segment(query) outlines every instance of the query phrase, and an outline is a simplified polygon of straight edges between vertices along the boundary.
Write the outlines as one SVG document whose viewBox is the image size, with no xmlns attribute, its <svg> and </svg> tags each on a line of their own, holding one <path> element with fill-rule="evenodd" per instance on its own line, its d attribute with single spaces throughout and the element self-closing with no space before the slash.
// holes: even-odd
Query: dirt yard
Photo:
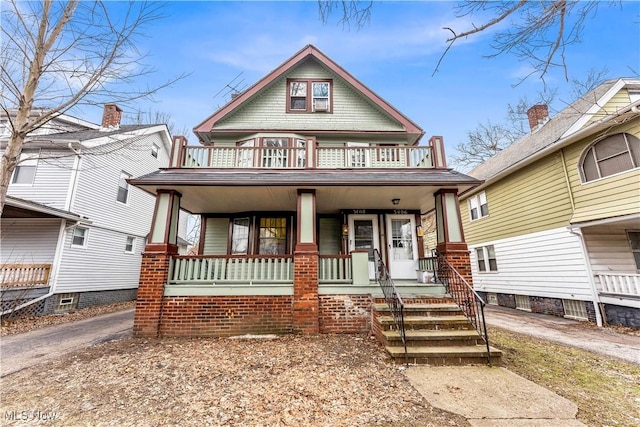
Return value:
<svg viewBox="0 0 640 427">
<path fill-rule="evenodd" d="M 320 426 L 468 426 L 464 418 L 433 408 L 407 382 L 400 366 L 392 364 L 378 344 L 368 337 L 322 335 L 317 337 L 286 336 L 273 339 L 233 339 L 147 340 L 131 339 L 99 345 L 52 363 L 10 375 L 0 380 L 2 392 L 2 425 L 24 425 L 23 418 L 30 424 L 41 422 L 47 425 L 146 426 L 164 425 Z"/>
</svg>

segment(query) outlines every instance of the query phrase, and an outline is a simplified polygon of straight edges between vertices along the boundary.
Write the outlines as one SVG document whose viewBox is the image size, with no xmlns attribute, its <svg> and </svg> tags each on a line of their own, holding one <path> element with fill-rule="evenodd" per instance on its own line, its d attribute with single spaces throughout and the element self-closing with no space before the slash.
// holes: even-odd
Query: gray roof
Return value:
<svg viewBox="0 0 640 427">
<path fill-rule="evenodd" d="M 171 169 L 167 169 L 158 171 L 130 180 L 131 184 L 142 187 L 147 186 L 162 186 L 179 185 L 234 186 L 277 185 L 285 186 L 316 185 L 356 185 L 360 186 L 407 185 L 479 185 L 481 181 L 456 171 L 445 169 L 380 170 L 344 170 L 340 169 L 332 170 L 253 170 Z"/>
<path fill-rule="evenodd" d="M 497 175 L 501 172 L 510 167 L 559 141 L 562 135 L 588 111 L 619 79 L 605 82 L 576 101 L 553 117 L 538 130 L 524 137 L 469 172 L 469 175 L 483 180 L 487 180 Z"/>
<path fill-rule="evenodd" d="M 134 125 L 121 125 L 116 129 L 102 131 L 98 129 L 94 130 L 93 129 L 87 130 L 69 132 L 65 132 L 50 134 L 34 136 L 32 141 L 44 140 L 51 141 L 85 141 L 118 134 L 135 131 L 142 129 L 158 126 L 162 126 L 164 124 L 138 124 Z"/>
</svg>

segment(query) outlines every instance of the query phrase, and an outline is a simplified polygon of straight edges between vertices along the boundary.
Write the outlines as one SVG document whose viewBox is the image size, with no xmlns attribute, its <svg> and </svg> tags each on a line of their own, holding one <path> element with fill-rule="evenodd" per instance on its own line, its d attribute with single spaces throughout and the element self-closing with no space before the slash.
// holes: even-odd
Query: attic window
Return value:
<svg viewBox="0 0 640 427">
<path fill-rule="evenodd" d="M 298 79 L 287 81 L 287 112 L 331 112 L 331 95 L 332 91 L 331 84 L 332 80 L 319 80 Z"/>
<path fill-rule="evenodd" d="M 582 174 L 583 182 L 588 182 L 640 167 L 640 139 L 630 134 L 624 133 L 619 133 L 605 138 L 597 142 L 588 148 L 583 155 L 580 164 Z"/>
</svg>

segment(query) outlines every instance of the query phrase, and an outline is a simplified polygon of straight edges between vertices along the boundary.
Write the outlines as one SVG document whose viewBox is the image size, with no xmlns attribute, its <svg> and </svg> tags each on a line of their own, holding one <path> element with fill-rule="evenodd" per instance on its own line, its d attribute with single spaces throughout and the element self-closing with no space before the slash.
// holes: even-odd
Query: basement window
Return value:
<svg viewBox="0 0 640 427">
<path fill-rule="evenodd" d="M 562 299 L 565 315 L 564 317 L 577 320 L 581 320 L 585 321 L 588 320 L 588 317 L 584 301 Z"/>
<path fill-rule="evenodd" d="M 58 298 L 58 303 L 54 310 L 57 313 L 64 313 L 76 308 L 77 306 L 78 295 L 74 293 L 66 293 L 64 294 L 60 294 Z"/>
<path fill-rule="evenodd" d="M 488 293 L 487 296 L 487 303 L 491 305 L 499 305 L 498 303 L 497 294 L 495 293 Z"/>
<path fill-rule="evenodd" d="M 530 301 L 529 297 L 525 295 L 515 295 L 515 299 L 516 309 L 531 312 L 531 308 Z"/>
</svg>

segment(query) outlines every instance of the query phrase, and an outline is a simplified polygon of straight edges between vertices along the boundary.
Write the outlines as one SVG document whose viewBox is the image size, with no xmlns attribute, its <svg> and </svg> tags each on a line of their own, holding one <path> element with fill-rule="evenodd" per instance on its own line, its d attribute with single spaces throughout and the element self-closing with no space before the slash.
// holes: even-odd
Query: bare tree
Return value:
<svg viewBox="0 0 640 427">
<path fill-rule="evenodd" d="M 127 114 L 123 115 L 123 123 L 138 124 L 166 124 L 171 135 L 182 135 L 187 136 L 191 131 L 185 126 L 178 129 L 172 117 L 169 113 L 158 111 L 147 111 L 137 110 L 132 114 Z"/>
<path fill-rule="evenodd" d="M 2 86 L 0 94 L 2 113 L 8 118 L 11 135 L 1 159 L 0 180 L 0 215 L 3 210 L 10 177 L 17 164 L 28 134 L 75 107 L 113 102 L 123 104 L 150 97 L 160 89 L 174 83 L 180 76 L 153 87 L 147 86 L 137 89 L 133 83 L 155 71 L 144 64 L 145 54 L 138 51 L 137 44 L 146 26 L 162 17 L 159 3 L 142 2 L 114 3 L 97 1 L 93 2 L 73 0 L 61 2 L 49 0 L 38 2 L 24 2 L 12 0 L 3 2 L 1 33 L 2 37 L 1 47 L 0 80 Z M 36 106 L 43 108 L 33 115 Z"/>
<path fill-rule="evenodd" d="M 555 114 L 600 85 L 607 77 L 608 70 L 604 68 L 598 71 L 591 69 L 584 80 L 576 79 L 571 79 L 569 92 L 570 100 L 564 101 L 558 98 L 558 88 L 552 88 L 545 85 L 542 91 L 536 93 L 536 99 L 533 103 L 526 97 L 521 97 L 516 104 L 507 104 L 507 117 L 503 122 L 497 123 L 489 122 L 480 124 L 473 130 L 468 132 L 467 140 L 456 145 L 456 153 L 451 156 L 453 164 L 458 168 L 468 170 L 484 162 L 526 135 L 530 132 L 527 112 L 534 104 L 543 104 L 548 106 L 550 114 Z"/>
<path fill-rule="evenodd" d="M 566 53 L 569 46 L 580 42 L 586 20 L 596 14 L 599 7 L 605 4 L 611 7 L 622 4 L 621 1 L 548 0 L 544 1 L 466 0 L 453 7 L 457 17 L 480 17 L 480 22 L 473 22 L 471 28 L 459 30 L 449 27 L 443 28 L 451 34 L 446 40 L 447 46 L 435 67 L 433 74 L 437 72 L 447 53 L 456 41 L 495 29 L 491 43 L 492 52 L 486 56 L 491 58 L 505 53 L 513 54 L 522 61 L 528 62 L 532 70 L 528 76 L 535 75 L 543 79 L 551 68 L 561 68 L 569 82 Z M 373 2 L 363 1 L 341 1 L 319 0 L 320 16 L 324 23 L 332 12 L 343 13 L 340 21 L 344 25 L 355 24 L 358 28 L 367 23 L 372 11 Z"/>
</svg>

